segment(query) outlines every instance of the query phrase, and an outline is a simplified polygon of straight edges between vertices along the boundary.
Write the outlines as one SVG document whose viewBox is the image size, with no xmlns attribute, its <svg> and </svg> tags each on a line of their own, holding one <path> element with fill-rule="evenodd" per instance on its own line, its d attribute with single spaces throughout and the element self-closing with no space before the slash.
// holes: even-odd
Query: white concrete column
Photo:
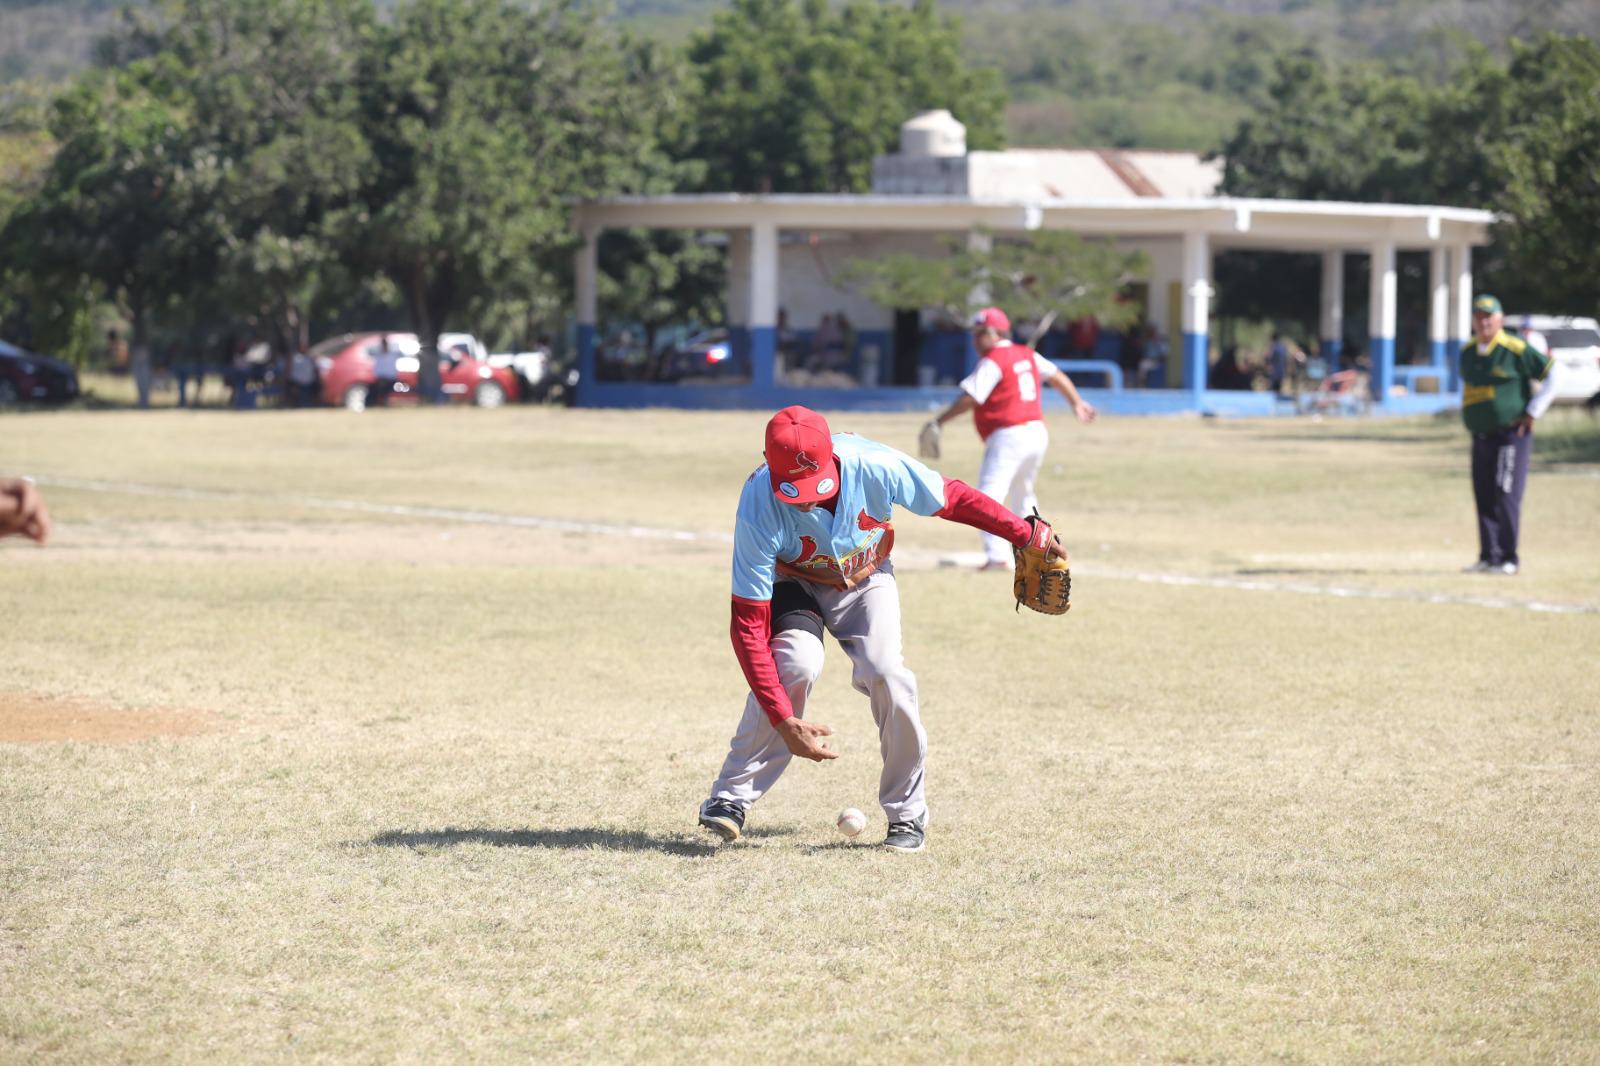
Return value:
<svg viewBox="0 0 1600 1066">
<path fill-rule="evenodd" d="M 1453 306 L 1453 340 L 1463 344 L 1472 337 L 1471 308 L 1473 297 L 1473 280 L 1471 260 L 1472 253 L 1470 244 L 1462 243 L 1452 248 L 1454 301 Z"/>
<path fill-rule="evenodd" d="M 575 253 L 575 301 L 576 318 L 575 339 L 579 378 L 577 402 L 583 405 L 596 387 L 596 360 L 598 285 L 598 250 L 599 228 L 585 225 L 581 231 L 582 242 Z"/>
<path fill-rule="evenodd" d="M 597 318 L 598 229 L 586 226 L 582 231 L 582 241 L 575 255 L 575 280 L 577 321 L 581 324 L 596 325 Z"/>
<path fill-rule="evenodd" d="M 1451 281 L 1448 270 L 1448 259 L 1447 248 L 1441 244 L 1435 244 L 1430 250 L 1429 264 L 1430 304 L 1429 326 L 1430 358 L 1433 365 L 1441 367 L 1446 366 L 1446 355 L 1449 344 L 1449 302 Z"/>
<path fill-rule="evenodd" d="M 776 326 L 779 301 L 779 250 L 777 225 L 772 222 L 757 222 L 751 228 L 750 269 L 749 359 L 752 385 L 758 390 L 772 390 L 777 380 L 777 366 Z"/>
<path fill-rule="evenodd" d="M 753 327 L 776 327 L 778 303 L 778 233 L 775 223 L 761 222 L 751 227 L 750 279 L 750 315 L 748 324 Z"/>
<path fill-rule="evenodd" d="M 992 251 L 993 241 L 991 232 L 980 230 L 970 230 L 967 235 L 967 251 L 977 254 L 986 254 Z M 975 308 L 987 307 L 992 302 L 992 291 L 987 282 L 982 282 L 972 290 L 969 299 Z"/>
<path fill-rule="evenodd" d="M 1320 339 L 1325 356 L 1329 359 L 1329 371 L 1337 370 L 1339 352 L 1344 336 L 1344 252 L 1336 249 L 1324 252 L 1322 257 L 1321 284 L 1321 312 Z"/>
<path fill-rule="evenodd" d="M 1369 354 L 1371 362 L 1371 386 L 1374 399 L 1381 403 L 1387 399 L 1394 377 L 1397 304 L 1396 246 L 1391 238 L 1373 242 L 1370 250 L 1371 260 L 1369 295 Z"/>
<path fill-rule="evenodd" d="M 746 327 L 750 321 L 751 238 L 749 230 L 741 228 L 727 230 L 727 273 L 728 285 L 726 314 L 731 327 Z"/>
<path fill-rule="evenodd" d="M 1184 386 L 1198 395 L 1207 385 L 1208 359 L 1209 306 L 1212 296 L 1212 259 L 1208 235 L 1200 230 L 1183 234 L 1183 328 Z"/>
<path fill-rule="evenodd" d="M 1471 319 L 1471 306 L 1473 298 L 1473 280 L 1471 262 L 1471 245 L 1463 243 L 1451 247 L 1453 303 L 1451 314 L 1452 334 L 1448 351 L 1450 372 L 1449 386 L 1452 392 L 1460 389 L 1459 364 L 1459 352 L 1472 336 Z"/>
</svg>

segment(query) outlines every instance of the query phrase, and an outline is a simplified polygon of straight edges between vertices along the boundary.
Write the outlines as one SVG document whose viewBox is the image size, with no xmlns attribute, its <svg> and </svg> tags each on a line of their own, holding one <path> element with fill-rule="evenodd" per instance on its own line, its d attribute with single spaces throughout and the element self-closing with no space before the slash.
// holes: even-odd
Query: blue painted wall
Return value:
<svg viewBox="0 0 1600 1066">
<path fill-rule="evenodd" d="M 580 375 L 577 391 L 577 402 L 581 404 L 589 404 L 589 394 L 596 382 L 596 325 L 579 323 L 576 328 L 575 342 L 577 355 L 577 363 Z"/>
<path fill-rule="evenodd" d="M 748 365 L 751 369 L 752 386 L 757 390 L 768 391 L 775 385 L 774 368 L 777 338 L 777 329 L 771 326 L 749 327 L 748 334 Z"/>
<path fill-rule="evenodd" d="M 1331 373 L 1339 371 L 1342 348 L 1342 343 L 1341 339 L 1323 338 L 1320 341 L 1320 351 L 1324 359 L 1327 372 Z"/>
<path fill-rule="evenodd" d="M 1184 376 L 1183 387 L 1194 397 L 1205 391 L 1208 369 L 1208 338 L 1206 334 L 1187 332 L 1183 333 L 1183 358 Z"/>
<path fill-rule="evenodd" d="M 1389 390 L 1395 379 L 1395 339 L 1391 337 L 1370 337 L 1369 342 L 1370 374 L 1371 395 L 1376 402 L 1383 403 L 1389 398 Z"/>
</svg>

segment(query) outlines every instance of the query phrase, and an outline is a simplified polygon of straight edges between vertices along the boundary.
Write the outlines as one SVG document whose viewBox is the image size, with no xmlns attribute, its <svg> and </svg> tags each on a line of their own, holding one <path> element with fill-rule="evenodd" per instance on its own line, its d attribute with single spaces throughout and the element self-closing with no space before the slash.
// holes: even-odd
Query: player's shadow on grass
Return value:
<svg viewBox="0 0 1600 1066">
<path fill-rule="evenodd" d="M 544 848 L 577 850 L 588 849 L 623 851 L 656 851 L 680 856 L 701 857 L 715 853 L 718 845 L 708 833 L 704 839 L 678 834 L 653 834 L 644 832 L 598 828 L 535 829 L 511 830 L 446 828 L 432 831 L 391 831 L 379 834 L 371 839 L 372 844 L 381 847 L 404 847 L 421 851 L 437 850 L 464 844 L 485 844 L 498 847 Z M 753 836 L 770 835 L 771 831 L 765 833 L 758 831 Z"/>
</svg>

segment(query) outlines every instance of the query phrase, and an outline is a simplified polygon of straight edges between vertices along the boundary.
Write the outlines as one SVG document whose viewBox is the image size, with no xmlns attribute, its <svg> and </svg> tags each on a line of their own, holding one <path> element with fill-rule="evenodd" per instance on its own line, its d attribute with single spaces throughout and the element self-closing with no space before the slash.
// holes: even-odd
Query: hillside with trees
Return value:
<svg viewBox="0 0 1600 1066">
<path fill-rule="evenodd" d="M 1011 144 L 1212 149 L 1261 101 L 1278 58 L 1305 49 L 1337 64 L 1365 60 L 1436 83 L 1457 71 L 1472 41 L 1504 59 L 1510 38 L 1529 38 L 1543 31 L 1600 38 L 1600 5 L 1589 0 L 1030 0 L 998 5 L 972 0 L 947 0 L 939 10 L 962 18 L 962 57 L 969 65 L 999 70 L 1009 99 L 1005 114 L 1005 135 Z M 59 81 L 94 60 L 97 38 L 116 28 L 123 8 L 158 10 L 163 0 L 0 0 L 0 86 L 21 80 Z M 618 0 L 609 17 L 635 32 L 677 46 L 730 6 L 728 0 Z M 386 17 L 397 0 L 373 0 L 379 18 Z"/>
<path fill-rule="evenodd" d="M 467 325 L 495 345 L 561 330 L 571 304 L 574 199 L 631 192 L 864 192 L 874 155 L 895 149 L 898 122 L 921 107 L 946 107 L 966 124 L 972 148 L 1038 143 L 1176 147 L 1219 152 L 1226 162 L 1224 191 L 1234 195 L 1459 204 L 1503 212 L 1478 274 L 1505 297 L 1547 310 L 1592 314 L 1600 303 L 1600 49 L 1592 34 L 1556 32 L 1600 15 L 1562 0 L 1515 6 L 1495 0 L 1234 0 L 1209 6 L 1147 0 L 1122 6 L 1019 4 L 999 14 L 929 1 L 730 0 L 726 5 L 634 3 L 613 14 L 582 0 L 177 0 L 120 12 L 107 2 L 0 3 L 0 31 L 12 59 L 69 8 L 100 29 L 91 59 L 65 57 L 84 27 L 34 51 L 0 99 L 0 336 L 77 358 L 89 353 L 109 321 L 130 327 L 141 343 L 215 348 L 236 328 L 289 350 L 331 330 L 383 321 L 408 323 L 424 338 Z M 676 233 L 608 233 L 601 247 L 603 315 L 655 328 L 720 315 L 724 260 L 714 248 Z M 1225 312 L 1262 318 L 1317 287 L 1286 269 L 1221 262 Z M 1533 10 L 1547 13 L 1552 28 L 1501 39 Z"/>
</svg>

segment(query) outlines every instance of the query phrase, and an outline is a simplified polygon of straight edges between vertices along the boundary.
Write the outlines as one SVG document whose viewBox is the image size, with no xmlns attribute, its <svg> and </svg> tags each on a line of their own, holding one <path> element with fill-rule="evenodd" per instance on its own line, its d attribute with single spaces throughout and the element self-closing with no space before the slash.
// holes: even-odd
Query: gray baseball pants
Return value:
<svg viewBox="0 0 1600 1066">
<path fill-rule="evenodd" d="M 832 633 L 852 662 L 852 686 L 868 696 L 879 733 L 883 767 L 880 779 L 880 803 L 889 821 L 912 820 L 925 814 L 924 777 L 926 738 L 918 713 L 916 678 L 903 662 L 900 602 L 891 564 L 886 560 L 867 580 L 854 589 L 843 590 L 808 584 L 804 586 L 819 610 L 821 626 Z M 711 790 L 711 798 L 734 802 L 747 809 L 773 786 L 793 757 L 751 693 L 723 766 Z M 820 635 L 789 611 L 773 618 L 774 632 L 770 642 L 779 675 L 797 715 L 804 718 L 811 689 L 822 672 L 824 648 Z"/>
</svg>

